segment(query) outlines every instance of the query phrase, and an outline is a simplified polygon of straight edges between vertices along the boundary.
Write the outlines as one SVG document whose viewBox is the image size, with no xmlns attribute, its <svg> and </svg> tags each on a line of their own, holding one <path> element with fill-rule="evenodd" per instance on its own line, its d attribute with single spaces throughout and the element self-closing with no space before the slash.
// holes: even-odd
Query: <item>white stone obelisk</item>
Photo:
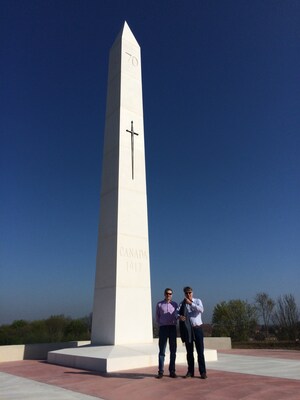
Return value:
<svg viewBox="0 0 300 400">
<path fill-rule="evenodd" d="M 49 363 L 103 372 L 111 372 L 153 366 L 157 366 L 158 339 L 153 342 L 152 323 L 148 231 L 144 139 L 140 48 L 128 26 L 126 21 L 110 52 L 102 179 L 97 261 L 95 287 L 91 346 L 85 343 L 78 343 L 78 347 L 50 351 L 47 358 Z M 185 363 L 186 353 L 184 346 L 178 346 L 176 358 L 177 363 Z M 205 349 L 205 361 L 217 361 L 216 350 Z"/>
<path fill-rule="evenodd" d="M 126 22 L 110 51 L 103 161 L 97 260 L 93 311 L 92 345 L 114 345 L 148 343 L 153 342 L 152 323 L 151 296 L 146 184 L 141 67 L 140 47 Z"/>
</svg>

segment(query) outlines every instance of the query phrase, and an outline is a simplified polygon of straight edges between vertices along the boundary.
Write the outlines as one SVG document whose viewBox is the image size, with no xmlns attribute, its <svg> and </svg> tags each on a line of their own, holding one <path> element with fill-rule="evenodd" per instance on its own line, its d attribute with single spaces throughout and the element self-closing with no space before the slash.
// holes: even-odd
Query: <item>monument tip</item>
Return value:
<svg viewBox="0 0 300 400">
<path fill-rule="evenodd" d="M 115 41 L 116 42 L 121 38 L 125 39 L 130 42 L 134 43 L 138 45 L 138 43 L 129 26 L 126 20 L 124 20 L 123 28 L 122 28 Z"/>
</svg>

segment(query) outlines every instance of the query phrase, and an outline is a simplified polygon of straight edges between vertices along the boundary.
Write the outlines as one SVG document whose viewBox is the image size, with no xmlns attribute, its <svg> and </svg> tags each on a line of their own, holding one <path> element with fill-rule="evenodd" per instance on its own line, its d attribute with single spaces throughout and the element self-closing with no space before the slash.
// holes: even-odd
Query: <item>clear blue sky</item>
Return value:
<svg viewBox="0 0 300 400">
<path fill-rule="evenodd" d="M 153 304 L 161 299 L 165 286 L 174 288 L 174 300 L 181 301 L 183 285 L 192 285 L 196 296 L 201 298 L 207 311 L 203 321 L 209 322 L 213 308 L 220 301 L 240 298 L 252 302 L 256 292 L 265 291 L 275 299 L 280 295 L 292 293 L 300 306 L 300 185 L 300 2 L 296 0 L 229 0 L 95 1 L 83 0 L 45 1 L 0 0 L 0 7 L 0 131 L 1 135 L 0 152 L 0 325 L 18 319 L 46 318 L 53 314 L 63 314 L 75 317 L 85 316 L 92 311 L 99 206 L 108 58 L 109 49 L 126 19 L 142 49 L 143 84 L 152 294 Z"/>
</svg>

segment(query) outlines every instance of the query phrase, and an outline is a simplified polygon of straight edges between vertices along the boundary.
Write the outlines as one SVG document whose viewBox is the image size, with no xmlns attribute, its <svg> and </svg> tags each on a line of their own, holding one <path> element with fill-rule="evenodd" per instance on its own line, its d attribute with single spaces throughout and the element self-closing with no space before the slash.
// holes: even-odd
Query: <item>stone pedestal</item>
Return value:
<svg viewBox="0 0 300 400">
<path fill-rule="evenodd" d="M 119 345 L 111 346 L 87 346 L 54 351 L 48 353 L 48 362 L 55 364 L 73 367 L 76 368 L 96 371 L 101 372 L 112 372 L 153 366 L 155 374 L 158 367 L 158 344 L 156 339 L 152 344 L 129 345 L 123 346 Z M 185 346 L 179 344 L 176 357 L 176 364 L 182 363 L 186 364 L 186 353 Z M 205 357 L 206 361 L 217 361 L 217 350 L 205 349 Z M 169 353 L 167 348 L 165 363 L 167 367 L 169 361 Z M 195 353 L 195 360 L 197 360 L 197 356 Z"/>
</svg>

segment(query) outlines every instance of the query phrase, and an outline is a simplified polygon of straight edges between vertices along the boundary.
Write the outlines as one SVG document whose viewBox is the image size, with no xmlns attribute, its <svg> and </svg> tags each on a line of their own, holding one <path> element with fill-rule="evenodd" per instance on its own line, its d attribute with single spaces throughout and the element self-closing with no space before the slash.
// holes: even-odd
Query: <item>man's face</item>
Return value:
<svg viewBox="0 0 300 400">
<path fill-rule="evenodd" d="M 185 290 L 185 297 L 191 301 L 193 296 L 193 292 L 191 290 L 187 290 L 186 292 Z"/>
<path fill-rule="evenodd" d="M 171 301 L 172 297 L 172 291 L 171 290 L 167 290 L 165 293 L 165 300 L 167 301 Z"/>
</svg>

